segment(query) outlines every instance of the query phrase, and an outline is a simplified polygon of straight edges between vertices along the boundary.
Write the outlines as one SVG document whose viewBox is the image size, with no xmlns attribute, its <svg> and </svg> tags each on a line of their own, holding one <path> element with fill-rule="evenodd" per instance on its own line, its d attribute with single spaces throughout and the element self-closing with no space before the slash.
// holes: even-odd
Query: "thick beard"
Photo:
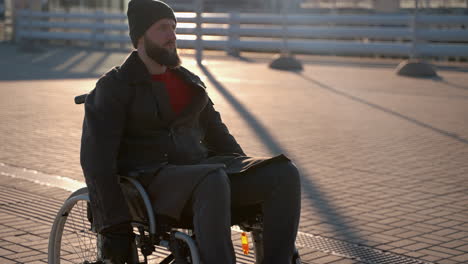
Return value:
<svg viewBox="0 0 468 264">
<path fill-rule="evenodd" d="M 170 68 L 175 68 L 179 66 L 180 66 L 181 62 L 180 58 L 178 55 L 176 47 L 173 51 L 170 51 L 163 47 L 153 42 L 148 38 L 144 35 L 144 43 L 146 54 L 153 60 L 158 64 L 166 66 Z"/>
</svg>

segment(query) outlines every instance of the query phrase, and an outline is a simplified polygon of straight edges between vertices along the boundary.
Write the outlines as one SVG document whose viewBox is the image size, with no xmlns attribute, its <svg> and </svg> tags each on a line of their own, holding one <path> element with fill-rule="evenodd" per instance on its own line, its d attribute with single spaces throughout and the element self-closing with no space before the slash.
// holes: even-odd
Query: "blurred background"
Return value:
<svg viewBox="0 0 468 264">
<path fill-rule="evenodd" d="M 409 58 L 419 57 L 431 59 L 465 61 L 468 55 L 468 33 L 466 29 L 468 22 L 468 0 L 288 0 L 242 0 L 238 1 L 216 0 L 167 0 L 177 13 L 179 48 L 186 49 L 195 49 L 199 52 L 204 49 L 224 50 L 231 55 L 239 55 L 241 51 L 269 52 L 287 54 L 306 54 Z M 0 0 L 0 41 L 20 44 L 29 49 L 45 44 L 127 50 L 131 48 L 125 14 L 128 0 L 113 1 L 109 0 Z"/>
<path fill-rule="evenodd" d="M 366 12 L 393 11 L 404 12 L 415 7 L 415 0 L 289 0 L 287 2 L 289 7 L 297 12 L 310 13 L 325 12 Z M 118 11 L 125 11 L 129 0 L 120 0 L 116 1 L 112 0 L 2 0 L 8 7 L 12 6 L 14 2 L 23 7 L 30 6 L 37 10 L 95 10 Z M 248 0 L 231 1 L 225 0 L 204 0 L 205 11 L 214 12 L 223 12 L 236 10 L 244 12 L 267 12 L 276 13 L 280 11 L 283 0 Z M 464 0 L 420 0 L 421 7 L 431 9 L 432 12 L 447 13 L 466 12 L 468 1 Z M 169 4 L 178 11 L 190 11 L 193 1 L 189 0 L 169 0 L 164 2 Z"/>
</svg>

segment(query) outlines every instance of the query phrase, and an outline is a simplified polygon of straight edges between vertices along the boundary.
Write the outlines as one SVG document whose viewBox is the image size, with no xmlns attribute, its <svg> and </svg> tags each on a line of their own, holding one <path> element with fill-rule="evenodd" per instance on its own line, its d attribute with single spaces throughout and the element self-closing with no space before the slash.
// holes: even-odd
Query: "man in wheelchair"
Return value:
<svg viewBox="0 0 468 264">
<path fill-rule="evenodd" d="M 178 221 L 188 215 L 193 225 L 201 261 L 205 264 L 224 263 L 236 263 L 231 238 L 231 208 L 258 206 L 263 216 L 264 264 L 290 264 L 294 253 L 300 210 L 300 176 L 294 164 L 284 155 L 268 158 L 259 158 L 247 156 L 226 127 L 207 94 L 205 85 L 200 78 L 181 66 L 176 47 L 176 19 L 172 9 L 162 2 L 151 0 L 131 0 L 128 6 L 130 37 L 135 48 L 121 66 L 116 67 L 101 77 L 86 99 L 81 148 L 81 163 L 89 191 L 94 224 L 102 237 L 102 257 L 114 263 L 124 263 L 129 261 L 129 253 L 133 237 L 129 207 L 119 181 L 119 175 L 127 175 L 137 171 L 142 172 L 139 179 L 148 192 L 155 212 Z"/>
</svg>

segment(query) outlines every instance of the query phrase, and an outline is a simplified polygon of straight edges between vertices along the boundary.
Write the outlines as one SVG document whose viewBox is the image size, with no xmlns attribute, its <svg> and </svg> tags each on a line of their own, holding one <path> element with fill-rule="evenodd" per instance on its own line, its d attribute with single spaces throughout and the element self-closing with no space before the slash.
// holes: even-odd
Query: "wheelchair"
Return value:
<svg viewBox="0 0 468 264">
<path fill-rule="evenodd" d="M 183 221 L 177 222 L 154 212 L 149 196 L 139 179 L 142 171 L 136 171 L 124 176 L 119 176 L 132 216 L 132 224 L 136 241 L 132 244 L 131 263 L 157 263 L 151 260 L 152 254 L 161 255 L 163 259 L 159 264 L 200 264 L 200 258 L 191 221 Z M 71 263 L 80 263 L 84 264 L 103 263 L 100 250 L 101 246 L 101 237 L 93 225 L 93 218 L 90 206 L 90 200 L 87 187 L 74 191 L 64 203 L 57 213 L 49 236 L 48 253 L 48 264 Z M 256 207 L 244 210 L 241 215 L 233 212 L 232 224 L 239 226 L 243 232 L 251 232 L 255 263 L 262 263 L 263 258 L 262 215 Z M 300 264 L 301 262 L 297 249 L 290 264 Z M 75 97 L 75 104 L 83 103 L 86 95 Z M 248 244 L 243 242 L 243 249 L 248 251 Z"/>
</svg>

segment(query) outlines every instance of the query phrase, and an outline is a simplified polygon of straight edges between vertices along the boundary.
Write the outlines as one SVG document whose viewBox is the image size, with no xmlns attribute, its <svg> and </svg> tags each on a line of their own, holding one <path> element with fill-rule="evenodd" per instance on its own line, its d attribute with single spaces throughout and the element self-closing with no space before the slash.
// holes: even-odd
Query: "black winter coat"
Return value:
<svg viewBox="0 0 468 264">
<path fill-rule="evenodd" d="M 223 168 L 230 175 L 242 172 L 250 168 L 279 159 L 288 159 L 282 155 L 271 159 L 246 157 L 242 149 L 223 123 L 218 112 L 214 108 L 205 90 L 205 86 L 198 76 L 181 67 L 172 70 L 194 90 L 194 95 L 190 104 L 177 116 L 172 110 L 164 83 L 151 81 L 151 76 L 136 52 L 132 52 L 120 67 L 116 67 L 100 78 L 95 87 L 86 98 L 81 149 L 81 163 L 90 195 L 94 222 L 98 231 L 115 225 L 129 222 L 132 218 L 119 182 L 118 174 L 123 175 L 135 170 L 150 170 L 155 179 L 143 180 L 158 192 L 150 193 L 156 212 L 178 219 L 184 206 L 196 184 L 212 170 Z M 160 197 L 171 195 L 164 203 L 158 202 Z"/>
</svg>

